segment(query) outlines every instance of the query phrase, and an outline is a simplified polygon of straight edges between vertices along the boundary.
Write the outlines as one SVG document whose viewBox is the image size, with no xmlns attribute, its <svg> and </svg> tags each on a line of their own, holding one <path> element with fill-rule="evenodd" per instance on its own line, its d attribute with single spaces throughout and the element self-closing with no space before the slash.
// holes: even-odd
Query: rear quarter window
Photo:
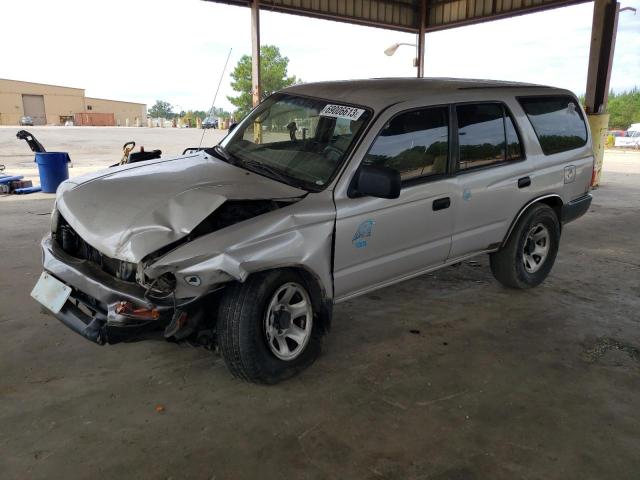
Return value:
<svg viewBox="0 0 640 480">
<path fill-rule="evenodd" d="M 587 141 L 587 128 L 580 108 L 575 98 L 567 95 L 554 96 L 520 97 L 518 100 L 529 119 L 534 129 L 544 154 L 549 155 L 579 148 L 585 145 Z"/>
</svg>

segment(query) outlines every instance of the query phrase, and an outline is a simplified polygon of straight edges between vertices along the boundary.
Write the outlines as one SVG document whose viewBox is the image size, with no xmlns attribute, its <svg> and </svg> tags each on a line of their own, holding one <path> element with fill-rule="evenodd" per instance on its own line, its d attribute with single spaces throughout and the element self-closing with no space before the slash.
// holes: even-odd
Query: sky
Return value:
<svg viewBox="0 0 640 480">
<path fill-rule="evenodd" d="M 146 103 L 149 108 L 158 99 L 168 101 L 179 110 L 210 108 L 229 48 L 232 53 L 216 103 L 216 107 L 233 108 L 226 97 L 233 94 L 228 75 L 241 56 L 251 52 L 249 9 L 198 0 L 112 0 L 100 2 L 93 0 L 1 0 L 0 12 L 3 27 L 0 48 L 0 78 L 4 78 L 84 88 L 87 96 Z M 425 75 L 524 81 L 567 88 L 580 95 L 585 91 L 593 5 L 587 3 L 565 8 L 426 34 Z M 403 46 L 391 58 L 383 54 L 384 49 L 396 42 L 415 43 L 415 35 L 411 34 L 277 13 L 261 12 L 261 43 L 276 45 L 289 60 L 289 72 L 307 82 L 329 80 L 415 75 L 413 47 Z M 640 84 L 640 0 L 622 0 L 621 6 L 637 7 L 639 13 L 625 12 L 620 13 L 611 84 L 613 90 L 628 89 Z"/>
</svg>

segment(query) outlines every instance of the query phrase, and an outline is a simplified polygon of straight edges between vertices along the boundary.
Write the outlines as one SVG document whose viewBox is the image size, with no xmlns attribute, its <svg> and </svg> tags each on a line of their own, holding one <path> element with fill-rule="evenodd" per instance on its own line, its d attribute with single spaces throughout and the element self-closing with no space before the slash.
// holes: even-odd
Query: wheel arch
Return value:
<svg viewBox="0 0 640 480">
<path fill-rule="evenodd" d="M 538 204 L 545 204 L 552 208 L 557 217 L 560 230 L 562 227 L 562 213 L 563 201 L 559 194 L 547 194 L 533 199 L 523 206 L 515 217 L 513 221 L 512 221 L 508 230 L 500 245 L 501 248 L 506 244 L 517 223 L 520 219 L 529 209 Z"/>
<path fill-rule="evenodd" d="M 323 285 L 321 278 L 312 270 L 306 266 L 302 265 L 289 265 L 287 266 L 272 267 L 250 272 L 249 276 L 254 276 L 260 274 L 267 274 L 274 271 L 289 271 L 297 273 L 301 277 L 309 291 L 315 312 L 317 312 L 316 318 L 320 323 L 323 332 L 328 333 L 331 327 L 333 307 L 333 301 L 328 295 Z"/>
</svg>

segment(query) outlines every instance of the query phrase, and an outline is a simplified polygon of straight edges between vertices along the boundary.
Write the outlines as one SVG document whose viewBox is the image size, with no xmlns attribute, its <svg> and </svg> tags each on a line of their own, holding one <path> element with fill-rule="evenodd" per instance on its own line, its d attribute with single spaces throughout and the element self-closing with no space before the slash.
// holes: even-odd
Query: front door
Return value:
<svg viewBox="0 0 640 480">
<path fill-rule="evenodd" d="M 348 298 L 411 276 L 444 262 L 449 254 L 454 218 L 453 179 L 449 177 L 449 121 L 448 106 L 417 109 L 400 113 L 385 123 L 362 162 L 396 169 L 401 173 L 402 187 L 400 198 L 386 199 L 367 197 L 336 196 L 337 217 L 335 239 L 334 282 L 336 300 Z"/>
</svg>

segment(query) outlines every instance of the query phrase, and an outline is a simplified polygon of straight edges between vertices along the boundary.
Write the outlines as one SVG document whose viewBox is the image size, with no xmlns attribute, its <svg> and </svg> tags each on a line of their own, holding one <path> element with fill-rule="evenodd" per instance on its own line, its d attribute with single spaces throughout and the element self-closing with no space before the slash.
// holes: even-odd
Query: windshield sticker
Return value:
<svg viewBox="0 0 640 480">
<path fill-rule="evenodd" d="M 362 109 L 341 105 L 327 104 L 319 114 L 321 116 L 337 118 L 341 118 L 354 121 L 359 119 L 361 115 L 366 111 Z"/>
<path fill-rule="evenodd" d="M 367 220 L 359 225 L 358 228 L 353 237 L 352 242 L 355 248 L 363 248 L 367 247 L 368 242 L 364 239 L 371 237 L 372 235 L 373 226 L 375 225 L 375 221 L 371 220 Z"/>
</svg>

